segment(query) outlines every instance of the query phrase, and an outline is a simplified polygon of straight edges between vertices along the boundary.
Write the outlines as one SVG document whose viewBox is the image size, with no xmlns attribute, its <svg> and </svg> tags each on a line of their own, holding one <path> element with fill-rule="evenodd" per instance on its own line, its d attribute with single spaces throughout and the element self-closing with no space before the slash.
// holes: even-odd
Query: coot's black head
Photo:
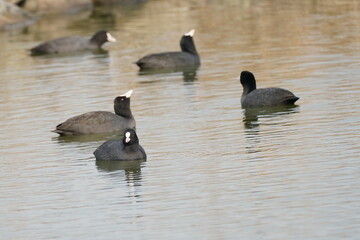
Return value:
<svg viewBox="0 0 360 240">
<path fill-rule="evenodd" d="M 240 77 L 240 81 L 244 89 L 244 93 L 248 93 L 256 89 L 256 83 L 255 79 L 254 74 L 248 71 L 242 71 Z"/>
<path fill-rule="evenodd" d="M 105 42 L 116 42 L 116 40 L 109 32 L 105 30 L 102 30 L 94 34 L 90 41 L 93 43 L 97 44 L 100 48 Z"/>
<path fill-rule="evenodd" d="M 128 146 L 136 144 L 139 144 L 139 140 L 136 133 L 133 129 L 128 129 L 124 132 L 123 141 L 124 146 Z"/>
<path fill-rule="evenodd" d="M 194 29 L 189 32 L 184 34 L 181 39 L 180 44 L 181 49 L 183 52 L 187 52 L 196 55 L 198 55 L 193 39 L 193 36 L 195 32 L 195 30 Z"/>
<path fill-rule="evenodd" d="M 123 95 L 116 97 L 114 101 L 114 108 L 115 114 L 128 118 L 132 115 L 130 107 L 130 98 L 133 91 L 134 90 L 131 90 L 129 91 Z"/>
</svg>

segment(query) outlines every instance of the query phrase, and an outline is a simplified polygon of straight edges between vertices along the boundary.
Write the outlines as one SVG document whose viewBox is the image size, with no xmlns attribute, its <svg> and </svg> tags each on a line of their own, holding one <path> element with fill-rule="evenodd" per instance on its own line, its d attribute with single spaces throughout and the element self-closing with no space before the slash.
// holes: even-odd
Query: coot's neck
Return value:
<svg viewBox="0 0 360 240">
<path fill-rule="evenodd" d="M 120 105 L 115 104 L 114 107 L 115 114 L 121 116 L 125 118 L 133 118 L 133 116 L 130 107 L 130 99 L 125 99 L 126 102 Z"/>
<path fill-rule="evenodd" d="M 137 143 L 135 143 L 130 145 L 124 144 L 125 151 L 128 152 L 136 152 L 138 150 L 139 146 L 139 144 Z"/>
<path fill-rule="evenodd" d="M 193 39 L 191 36 L 184 36 L 181 38 L 180 45 L 181 49 L 183 52 L 187 52 L 194 55 L 198 55 Z"/>
<path fill-rule="evenodd" d="M 251 92 L 256 89 L 256 83 L 249 85 L 243 85 L 243 92 L 242 96 L 245 96 Z"/>
<path fill-rule="evenodd" d="M 242 102 L 246 96 L 251 92 L 256 89 L 256 83 L 254 75 L 250 72 L 246 71 L 241 72 L 240 81 L 243 87 L 243 93 L 241 99 Z"/>
<path fill-rule="evenodd" d="M 120 108 L 122 109 L 115 109 L 115 114 L 126 118 L 133 118 L 132 112 L 131 112 L 130 108 L 128 109 Z"/>
<path fill-rule="evenodd" d="M 241 98 L 241 102 L 243 102 L 245 98 L 252 90 L 250 90 L 250 88 L 243 86 L 243 92 Z"/>
<path fill-rule="evenodd" d="M 90 42 L 95 45 L 99 48 L 106 42 L 107 42 L 107 40 L 106 35 L 103 35 L 98 32 L 99 33 L 97 33 L 93 36 L 91 37 Z"/>
</svg>

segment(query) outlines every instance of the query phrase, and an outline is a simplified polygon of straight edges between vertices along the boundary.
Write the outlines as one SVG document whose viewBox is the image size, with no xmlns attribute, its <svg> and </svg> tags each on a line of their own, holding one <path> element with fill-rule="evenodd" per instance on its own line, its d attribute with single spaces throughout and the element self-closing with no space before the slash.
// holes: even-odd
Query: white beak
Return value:
<svg viewBox="0 0 360 240">
<path fill-rule="evenodd" d="M 130 142 L 131 138 L 130 140 L 130 132 L 126 132 L 125 137 L 126 137 L 125 141 L 126 143 Z"/>
<path fill-rule="evenodd" d="M 120 96 L 125 96 L 126 98 L 130 98 L 133 92 L 133 90 L 130 90 L 123 95 Z"/>
<path fill-rule="evenodd" d="M 187 33 L 184 34 L 184 36 L 188 36 L 193 37 L 194 33 L 195 33 L 195 29 L 193 29 Z"/>
<path fill-rule="evenodd" d="M 112 42 L 116 42 L 117 41 L 110 33 L 106 33 L 107 39 L 107 41 Z"/>
</svg>

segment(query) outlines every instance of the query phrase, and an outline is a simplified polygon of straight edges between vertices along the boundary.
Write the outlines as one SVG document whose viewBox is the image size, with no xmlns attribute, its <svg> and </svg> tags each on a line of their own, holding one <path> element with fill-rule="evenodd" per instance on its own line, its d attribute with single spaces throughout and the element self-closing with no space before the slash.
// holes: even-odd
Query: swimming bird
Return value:
<svg viewBox="0 0 360 240">
<path fill-rule="evenodd" d="M 272 87 L 268 88 L 256 89 L 256 82 L 253 73 L 246 71 L 241 72 L 240 81 L 243 87 L 243 93 L 241 98 L 241 102 L 242 108 L 263 107 L 275 106 L 288 105 L 293 105 L 299 98 L 294 95 L 293 93 L 285 89 Z"/>
<path fill-rule="evenodd" d="M 137 61 L 136 63 L 140 68 L 140 70 L 147 70 L 163 68 L 175 68 L 192 67 L 196 66 L 197 68 L 200 64 L 200 58 L 198 54 L 193 40 L 193 36 L 195 32 L 194 29 L 184 34 L 181 39 L 180 42 L 181 51 L 175 52 L 169 52 L 159 53 L 147 55 Z"/>
<path fill-rule="evenodd" d="M 101 30 L 93 35 L 92 37 L 75 36 L 71 36 L 59 38 L 45 42 L 31 49 L 30 51 L 32 55 L 52 54 L 57 53 L 68 53 L 76 51 L 87 50 L 95 50 L 100 49 L 102 45 L 106 42 L 116 42 L 116 40 L 110 33 L 105 30 Z"/>
<path fill-rule="evenodd" d="M 139 140 L 137 135 L 135 131 L 131 129 L 127 129 L 124 134 L 122 140 L 111 140 L 105 142 L 96 149 L 94 153 L 96 160 L 117 160 L 115 161 L 124 160 L 146 160 L 146 155 L 145 151 L 141 145 L 139 144 Z"/>
<path fill-rule="evenodd" d="M 52 131 L 62 135 L 71 135 L 92 134 L 109 133 L 116 132 L 121 134 L 127 129 L 136 129 L 136 123 L 131 111 L 130 106 L 130 97 L 133 91 L 132 89 L 123 95 L 119 96 L 114 99 L 114 108 L 115 114 L 110 112 L 104 111 L 96 111 L 90 112 L 75 116 L 56 126 L 56 129 Z"/>
</svg>

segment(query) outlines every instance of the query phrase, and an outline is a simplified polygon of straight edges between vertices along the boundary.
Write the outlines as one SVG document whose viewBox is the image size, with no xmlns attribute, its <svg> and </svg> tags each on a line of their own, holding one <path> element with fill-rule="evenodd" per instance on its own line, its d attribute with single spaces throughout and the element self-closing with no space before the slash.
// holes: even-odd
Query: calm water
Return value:
<svg viewBox="0 0 360 240">
<path fill-rule="evenodd" d="M 178 1 L 160 0 L 126 8 L 100 9 L 71 16 L 47 17 L 26 29 L 0 33 L 0 152 L 0 233 L 0 239 L 275 239 L 358 239 L 360 232 L 360 39 L 360 1 L 269 1 Z M 148 155 L 146 163 L 107 164 L 97 163 L 92 153 L 106 138 L 60 138 L 50 131 L 59 123 L 74 115 L 95 110 L 112 110 L 113 98 L 134 88 L 131 105 L 137 124 L 139 138 Z M 165 73 L 150 75 L 139 75 L 133 62 L 145 54 L 177 49 L 180 36 L 192 28 L 196 28 L 195 41 L 202 58 L 202 67 L 195 73 Z M 84 53 L 63 56 L 29 57 L 25 51 L 44 40 L 67 35 L 89 35 L 104 27 L 120 41 L 104 46 L 109 52 L 100 54 Z M 242 110 L 240 106 L 241 87 L 238 76 L 243 69 L 253 71 L 260 87 L 278 86 L 289 89 L 301 98 L 296 107 L 255 112 Z"/>
</svg>

